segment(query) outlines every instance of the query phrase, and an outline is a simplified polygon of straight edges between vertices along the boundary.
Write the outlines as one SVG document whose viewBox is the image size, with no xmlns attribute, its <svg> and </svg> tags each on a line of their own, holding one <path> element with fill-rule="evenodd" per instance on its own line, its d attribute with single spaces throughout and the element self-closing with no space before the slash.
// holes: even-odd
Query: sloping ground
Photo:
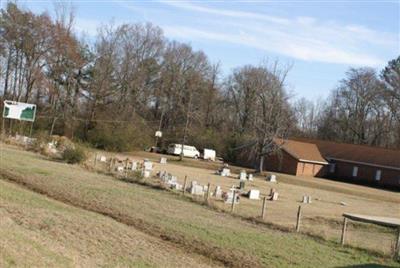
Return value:
<svg viewBox="0 0 400 268">
<path fill-rule="evenodd" d="M 70 206 L 24 189 L 16 185 L 0 180 L 0 267 L 16 266 L 21 267 L 94 267 L 103 266 L 114 267 L 118 266 L 129 267 L 177 267 L 200 266 L 207 267 L 214 264 L 205 258 L 187 254 L 170 244 L 145 234 L 107 217 Z"/>
<path fill-rule="evenodd" d="M 31 153 L 17 150 L 6 146 L 1 146 L 0 173 L 4 178 L 61 201 L 95 212 L 111 217 L 124 224 L 132 226 L 150 235 L 169 241 L 187 252 L 199 253 L 225 265 L 241 267 L 250 266 L 286 267 L 290 266 L 311 267 L 331 267 L 364 264 L 396 264 L 389 260 L 374 256 L 365 251 L 339 246 L 333 243 L 316 240 L 304 235 L 283 232 L 256 225 L 207 208 L 188 201 L 170 193 L 151 189 L 143 186 L 128 184 L 114 179 L 110 177 L 89 172 L 79 167 L 49 161 Z"/>
</svg>

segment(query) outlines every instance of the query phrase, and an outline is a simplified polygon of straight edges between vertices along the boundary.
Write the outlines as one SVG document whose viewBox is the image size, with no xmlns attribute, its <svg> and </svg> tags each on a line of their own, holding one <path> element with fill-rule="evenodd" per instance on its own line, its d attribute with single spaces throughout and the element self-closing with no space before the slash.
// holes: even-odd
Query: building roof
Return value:
<svg viewBox="0 0 400 268">
<path fill-rule="evenodd" d="M 328 163 L 321 154 L 317 146 L 313 143 L 296 141 L 294 140 L 284 140 L 286 141 L 279 140 L 274 141 L 279 145 L 280 145 L 282 149 L 293 157 L 302 162 L 307 162 L 321 164 L 328 164 Z"/>
<path fill-rule="evenodd" d="M 297 142 L 306 143 L 311 143 L 316 145 L 318 149 L 325 159 L 329 160 L 331 159 L 339 161 L 369 165 L 374 166 L 379 166 L 385 168 L 389 168 L 400 169 L 400 150 L 395 150 L 369 146 L 363 145 L 357 145 L 351 144 L 339 143 L 328 141 L 316 140 L 296 139 Z"/>
</svg>

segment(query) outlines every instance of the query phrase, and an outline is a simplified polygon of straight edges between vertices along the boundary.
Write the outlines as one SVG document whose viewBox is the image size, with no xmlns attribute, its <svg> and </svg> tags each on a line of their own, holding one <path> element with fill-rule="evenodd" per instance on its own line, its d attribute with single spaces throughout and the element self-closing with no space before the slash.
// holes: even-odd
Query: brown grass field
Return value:
<svg viewBox="0 0 400 268">
<path fill-rule="evenodd" d="M 184 267 L 219 266 L 242 267 L 346 267 L 353 265 L 399 265 L 377 249 L 372 251 L 360 249 L 350 246 L 342 247 L 333 241 L 321 239 L 305 234 L 298 234 L 268 225 L 247 220 L 246 216 L 257 216 L 261 202 L 242 199 L 237 208 L 237 215 L 231 215 L 202 205 L 178 194 L 134 183 L 127 183 L 110 176 L 94 172 L 75 165 L 67 165 L 8 145 L 0 144 L 0 232 L 2 236 L 0 243 L 0 266 L 41 266 L 85 267 L 96 266 L 141 267 Z M 345 201 L 349 205 L 340 209 L 356 209 L 356 205 L 362 207 L 364 200 L 367 207 L 376 200 L 347 194 L 280 182 L 274 186 L 282 195 L 278 202 L 268 204 L 267 221 L 284 226 L 293 227 L 298 202 L 303 192 L 322 199 L 304 207 L 304 218 L 318 216 L 323 219 L 304 221 L 303 230 L 309 225 L 315 226 L 324 225 L 329 216 L 340 218 L 340 210 L 335 202 Z M 188 167 L 170 161 L 168 165 L 157 165 L 157 169 L 167 169 L 181 179 L 186 173 L 190 178 L 227 187 L 238 182 L 233 178 L 214 177 L 209 169 Z M 375 201 L 388 206 L 380 212 L 385 215 L 397 210 L 395 193 L 389 193 L 384 201 Z M 384 229 L 356 225 L 351 227 L 349 239 L 354 246 L 353 228 L 369 234 L 374 231 L 380 239 Z M 264 193 L 272 186 L 260 179 L 247 187 L 259 187 Z M 380 195 L 380 190 L 369 189 L 371 196 Z M 217 200 L 213 200 L 217 208 L 228 208 Z M 335 241 L 339 235 L 334 232 Z M 102 169 L 99 163 L 95 168 Z M 332 224 L 329 219 L 327 226 Z M 393 235 L 388 232 L 386 237 Z"/>
</svg>

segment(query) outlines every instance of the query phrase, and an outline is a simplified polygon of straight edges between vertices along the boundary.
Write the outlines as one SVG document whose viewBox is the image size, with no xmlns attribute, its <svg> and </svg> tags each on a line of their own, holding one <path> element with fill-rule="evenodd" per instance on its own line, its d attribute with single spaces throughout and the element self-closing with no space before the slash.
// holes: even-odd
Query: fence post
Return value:
<svg viewBox="0 0 400 268">
<path fill-rule="evenodd" d="M 299 232 L 300 230 L 301 213 L 301 207 L 302 209 L 301 204 L 298 208 L 297 216 L 296 227 L 296 232 Z"/>
<path fill-rule="evenodd" d="M 183 190 L 182 188 L 183 194 L 184 196 L 185 194 L 187 183 L 187 174 L 184 179 Z"/>
<path fill-rule="evenodd" d="M 261 217 L 263 221 L 265 217 L 265 213 L 266 205 L 267 197 L 264 197 L 263 200 L 262 206 L 262 210 Z"/>
<path fill-rule="evenodd" d="M 344 217 L 342 229 L 341 240 L 341 245 L 344 245 L 345 243 L 346 230 L 347 226 L 347 219 L 348 218 Z"/>
<path fill-rule="evenodd" d="M 205 196 L 206 202 L 208 202 L 210 194 L 210 191 L 211 185 L 209 182 L 208 185 L 206 196 L 206 198 Z"/>
<path fill-rule="evenodd" d="M 125 169 L 125 176 L 127 179 L 128 175 L 128 162 L 129 158 L 126 158 Z"/>
<path fill-rule="evenodd" d="M 94 167 L 96 167 L 97 159 L 97 153 L 95 153 L 94 160 Z"/>
<path fill-rule="evenodd" d="M 110 159 L 109 170 L 109 172 L 112 172 L 113 165 L 114 159 L 112 156 Z"/>
<path fill-rule="evenodd" d="M 236 190 L 233 190 L 233 194 L 231 206 L 231 213 L 233 213 L 235 208 L 235 204 L 236 194 Z"/>
<path fill-rule="evenodd" d="M 400 227 L 398 227 L 397 233 L 397 237 L 395 249 L 395 258 L 398 260 L 400 260 Z"/>
</svg>

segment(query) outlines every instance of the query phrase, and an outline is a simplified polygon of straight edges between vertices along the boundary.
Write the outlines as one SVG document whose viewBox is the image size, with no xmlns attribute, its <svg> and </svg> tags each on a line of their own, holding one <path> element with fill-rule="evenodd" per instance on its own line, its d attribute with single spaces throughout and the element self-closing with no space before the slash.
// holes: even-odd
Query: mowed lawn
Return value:
<svg viewBox="0 0 400 268">
<path fill-rule="evenodd" d="M 0 252 L 0 263 L 19 262 L 26 260 L 12 259 L 12 253 L 18 254 L 17 247 L 29 253 L 32 243 L 23 241 L 43 239 L 46 243 L 40 244 L 49 264 L 63 262 L 68 266 L 87 261 L 91 264 L 116 266 L 111 261 L 111 256 L 120 261 L 119 265 L 180 266 L 222 265 L 242 267 L 246 266 L 285 267 L 333 267 L 366 264 L 399 265 L 389 259 L 372 255 L 366 251 L 340 246 L 335 243 L 314 239 L 306 235 L 290 233 L 275 230 L 215 211 L 187 200 L 175 194 L 117 180 L 111 177 L 90 172 L 80 167 L 55 162 L 34 154 L 1 144 L 0 161 L 0 174 L 2 178 L 1 210 L 11 223 L 0 224 L 0 233 L 14 232 L 16 236 L 10 235 L 2 236 L 1 247 L 11 252 L 4 255 Z M 48 222 L 51 227 L 37 228 L 33 231 L 18 222 L 19 217 L 29 219 L 35 216 Z M 167 243 L 173 250 L 158 251 L 157 246 L 145 243 L 137 250 L 128 243 L 137 243 L 134 232 L 138 233 L 137 240 L 153 238 L 154 243 Z M 62 231 L 66 229 L 71 231 L 63 244 L 58 240 L 64 237 L 51 233 L 48 228 Z M 51 200 L 40 195 L 31 193 L 3 180 L 8 180 L 52 198 Z M 91 246 L 81 245 L 80 240 L 91 241 L 96 237 L 105 243 L 88 242 Z M 21 211 L 13 213 L 12 209 L 5 209 L 3 203 L 11 207 L 21 207 Z M 14 246 L 14 237 L 23 237 L 19 240 L 20 246 Z M 90 263 L 90 259 L 97 260 L 96 256 L 104 256 L 96 263 Z M 99 224 L 98 233 L 94 231 L 91 225 Z M 25 265 L 29 266 L 35 260 L 27 259 Z M 19 198 L 13 198 L 12 190 L 18 193 Z M 29 197 L 40 201 L 29 203 Z M 187 252 L 185 259 L 180 256 L 181 252 Z M 65 205 L 52 199 L 54 198 L 70 205 Z M 132 236 L 124 240 L 130 231 Z M 194 260 L 198 260 L 196 264 L 188 264 Z M 81 257 L 75 260 L 74 253 Z M 30 209 L 41 213 L 30 213 Z M 71 225 L 67 228 L 63 228 L 66 223 Z M 104 231 L 99 227 L 108 226 Z M 118 250 L 122 248 L 131 250 Z"/>
</svg>

